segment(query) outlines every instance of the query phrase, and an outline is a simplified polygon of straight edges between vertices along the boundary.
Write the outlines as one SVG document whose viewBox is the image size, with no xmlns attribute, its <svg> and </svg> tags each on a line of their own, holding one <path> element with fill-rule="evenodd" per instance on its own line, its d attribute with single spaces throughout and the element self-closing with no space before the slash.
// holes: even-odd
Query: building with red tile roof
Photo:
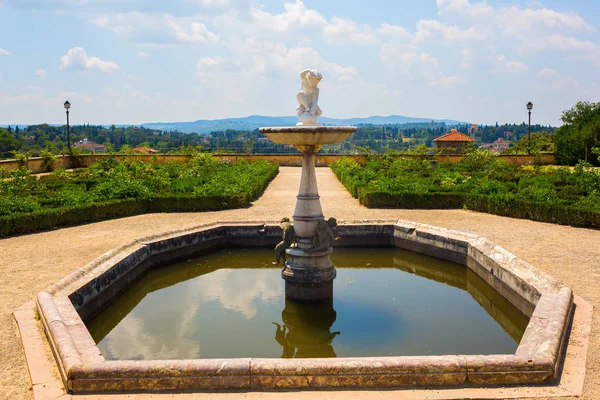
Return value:
<svg viewBox="0 0 600 400">
<path fill-rule="evenodd" d="M 441 154 L 448 155 L 458 154 L 462 154 L 465 148 L 471 143 L 474 143 L 475 139 L 469 136 L 459 132 L 454 127 L 450 132 L 443 135 L 433 140 L 436 148 L 441 149 Z"/>
<path fill-rule="evenodd" d="M 100 144 L 89 142 L 87 138 L 84 138 L 84 139 L 74 143 L 73 146 L 79 149 L 92 152 L 95 153 L 103 153 L 107 151 L 107 146 Z"/>
</svg>

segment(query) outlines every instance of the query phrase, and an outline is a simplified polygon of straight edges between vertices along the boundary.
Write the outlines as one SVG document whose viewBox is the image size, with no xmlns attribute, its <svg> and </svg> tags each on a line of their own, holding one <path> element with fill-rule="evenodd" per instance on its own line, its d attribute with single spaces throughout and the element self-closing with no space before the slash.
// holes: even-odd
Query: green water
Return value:
<svg viewBox="0 0 600 400">
<path fill-rule="evenodd" d="M 271 267 L 272 253 L 270 249 L 230 249 L 218 251 L 198 258 L 151 271 L 86 324 L 105 359 L 179 359 L 257 357 L 331 357 L 514 353 L 529 320 L 466 267 L 395 248 L 359 249 L 336 248 L 332 256 L 338 274 L 334 284 L 334 296 L 331 301 L 314 304 L 298 304 L 285 299 L 280 269 Z"/>
</svg>

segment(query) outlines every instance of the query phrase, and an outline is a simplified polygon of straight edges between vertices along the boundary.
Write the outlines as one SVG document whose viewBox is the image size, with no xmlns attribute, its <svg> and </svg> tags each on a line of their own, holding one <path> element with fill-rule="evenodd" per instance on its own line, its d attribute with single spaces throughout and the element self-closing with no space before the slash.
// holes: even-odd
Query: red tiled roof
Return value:
<svg viewBox="0 0 600 400">
<path fill-rule="evenodd" d="M 459 132 L 455 129 L 453 129 L 448 133 L 443 135 L 433 140 L 434 141 L 441 141 L 462 142 L 466 142 L 468 141 L 471 142 L 475 140 L 471 137 Z"/>
</svg>

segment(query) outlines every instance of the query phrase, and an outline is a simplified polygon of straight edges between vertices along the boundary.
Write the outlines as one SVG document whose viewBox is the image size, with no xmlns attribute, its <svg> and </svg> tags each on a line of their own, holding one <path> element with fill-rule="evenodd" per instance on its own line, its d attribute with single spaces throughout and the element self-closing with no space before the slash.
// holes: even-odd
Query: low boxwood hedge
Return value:
<svg viewBox="0 0 600 400">
<path fill-rule="evenodd" d="M 71 173 L 60 171 L 37 179 L 24 169 L 15 171 L 6 179 L 0 181 L 0 237 L 17 234 L 31 233 L 52 228 L 101 221 L 107 219 L 156 212 L 190 212 L 213 211 L 244 207 L 259 196 L 278 173 L 279 165 L 262 161 L 251 163 L 243 160 L 233 164 L 217 161 L 209 153 L 195 155 L 188 164 L 146 164 L 139 162 L 113 163 L 98 163 L 88 170 Z"/>
<path fill-rule="evenodd" d="M 134 199 L 116 200 L 79 206 L 39 210 L 27 213 L 17 213 L 5 216 L 0 216 L 0 237 L 37 232 L 54 228 L 101 221 L 108 219 L 124 217 L 146 213 L 165 212 L 190 212 L 213 211 L 245 207 L 249 205 L 250 199 L 245 195 L 217 196 L 204 196 L 200 197 L 179 195 L 164 195 L 148 200 L 138 200 Z"/>
<path fill-rule="evenodd" d="M 370 208 L 434 209 L 457 209 L 461 208 L 503 216 L 580 227 L 600 229 L 600 212 L 562 205 L 527 201 L 508 196 L 497 196 L 477 195 L 462 193 L 402 193 L 370 192 L 360 189 L 358 196 L 360 203 Z"/>
<path fill-rule="evenodd" d="M 332 169 L 336 176 L 354 197 L 359 199 L 360 203 L 370 208 L 436 209 L 466 209 L 503 216 L 580 227 L 600 229 L 600 211 L 554 202 L 547 202 L 522 199 L 507 191 L 485 194 L 462 192 L 432 191 L 423 193 L 419 192 L 384 190 L 374 189 L 372 183 L 389 171 L 384 168 L 377 170 L 367 167 L 361 167 L 356 163 L 343 159 L 332 164 Z"/>
</svg>

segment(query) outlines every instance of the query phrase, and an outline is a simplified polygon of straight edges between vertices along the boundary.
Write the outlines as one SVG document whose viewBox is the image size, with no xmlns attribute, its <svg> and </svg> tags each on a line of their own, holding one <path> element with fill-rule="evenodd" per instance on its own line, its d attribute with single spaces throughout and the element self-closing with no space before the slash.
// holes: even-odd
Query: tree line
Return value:
<svg viewBox="0 0 600 400">
<path fill-rule="evenodd" d="M 294 147 L 274 144 L 257 130 L 247 131 L 231 130 L 212 132 L 207 135 L 174 131 L 163 131 L 134 126 L 105 126 L 85 124 L 71 127 L 71 143 L 85 139 L 91 142 L 107 146 L 108 151 L 128 152 L 137 147 L 150 148 L 166 153 L 201 151 L 256 154 L 283 153 L 296 153 Z M 504 137 L 512 142 L 513 151 L 555 151 L 560 164 L 575 165 L 579 159 L 597 163 L 597 158 L 592 156 L 594 149 L 600 147 L 600 103 L 580 102 L 570 109 L 563 112 L 562 119 L 564 124 L 559 129 L 549 126 L 531 125 L 531 146 L 529 142 L 527 124 L 482 125 L 472 133 L 478 143 L 489 143 Z M 426 123 L 375 125 L 359 125 L 357 131 L 343 143 L 324 146 L 322 153 L 352 154 L 366 149 L 370 152 L 383 153 L 390 150 L 401 151 L 421 146 L 432 147 L 434 139 L 448 132 L 451 127 L 434 121 Z M 42 154 L 66 154 L 67 142 L 66 126 L 51 126 L 46 124 L 0 129 L 0 158 L 12 158 L 15 152 L 38 156 Z M 467 135 L 472 125 L 458 125 L 457 129 Z"/>
</svg>

